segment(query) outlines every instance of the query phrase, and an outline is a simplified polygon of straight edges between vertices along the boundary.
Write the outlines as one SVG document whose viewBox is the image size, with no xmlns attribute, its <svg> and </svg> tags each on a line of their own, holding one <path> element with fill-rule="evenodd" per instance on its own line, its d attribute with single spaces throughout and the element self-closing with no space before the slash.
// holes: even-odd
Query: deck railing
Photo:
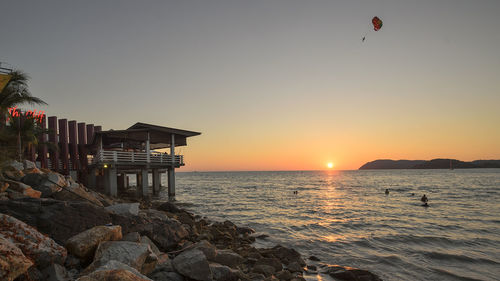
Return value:
<svg viewBox="0 0 500 281">
<path fill-rule="evenodd" d="M 149 155 L 145 152 L 114 151 L 101 150 L 91 159 L 89 159 L 89 164 L 106 163 L 106 162 L 111 163 L 111 162 L 120 163 L 144 163 L 163 164 L 167 165 L 171 164 L 178 165 L 184 165 L 183 159 L 183 155 L 174 155 L 174 156 L 163 153 L 153 152 L 149 153 Z"/>
</svg>

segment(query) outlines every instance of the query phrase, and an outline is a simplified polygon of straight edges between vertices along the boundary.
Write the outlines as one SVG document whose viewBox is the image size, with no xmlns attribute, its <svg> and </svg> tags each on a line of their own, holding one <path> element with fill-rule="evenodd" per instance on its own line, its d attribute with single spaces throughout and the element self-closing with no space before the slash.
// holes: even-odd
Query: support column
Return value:
<svg viewBox="0 0 500 281">
<path fill-rule="evenodd" d="M 172 161 L 171 166 L 167 171 L 168 175 L 168 195 L 169 199 L 173 199 L 175 196 L 175 135 L 173 134 L 171 135 L 170 152 Z"/>
<path fill-rule="evenodd" d="M 116 167 L 112 166 L 104 169 L 105 173 L 105 179 L 106 177 L 105 184 L 105 193 L 109 195 L 115 197 L 117 196 L 117 172 Z"/>
<path fill-rule="evenodd" d="M 154 195 L 158 195 L 160 191 L 161 183 L 160 173 L 159 173 L 158 169 L 154 169 L 152 170 L 153 188 L 153 193 Z"/>
<path fill-rule="evenodd" d="M 168 175 L 168 195 L 169 199 L 173 199 L 175 196 L 175 172 L 173 167 L 170 168 L 169 167 L 167 171 Z"/>
<path fill-rule="evenodd" d="M 95 168 L 91 168 L 89 172 L 88 183 L 87 182 L 89 188 L 96 188 L 96 175 L 97 169 Z"/>
<path fill-rule="evenodd" d="M 140 173 L 138 173 L 137 178 L 137 195 L 140 197 L 147 197 L 148 195 L 148 170 L 146 169 L 142 169 Z"/>
</svg>

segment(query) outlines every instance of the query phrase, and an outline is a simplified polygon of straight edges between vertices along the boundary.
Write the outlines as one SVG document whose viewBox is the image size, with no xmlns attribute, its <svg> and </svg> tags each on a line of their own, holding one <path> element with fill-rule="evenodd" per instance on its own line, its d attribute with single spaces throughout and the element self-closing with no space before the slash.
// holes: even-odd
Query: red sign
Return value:
<svg viewBox="0 0 500 281">
<path fill-rule="evenodd" d="M 8 108 L 8 113 L 9 111 L 10 116 L 15 117 L 19 117 L 22 115 L 26 116 L 27 118 L 31 118 L 35 119 L 38 123 L 42 123 L 44 115 L 45 115 L 45 111 L 41 111 L 41 110 L 37 112 L 37 110 L 31 110 L 24 112 L 24 114 L 20 111 L 22 110 L 17 109 L 17 105 L 16 107 L 10 108 Z M 9 121 L 8 117 L 7 120 L 8 121 Z"/>
</svg>

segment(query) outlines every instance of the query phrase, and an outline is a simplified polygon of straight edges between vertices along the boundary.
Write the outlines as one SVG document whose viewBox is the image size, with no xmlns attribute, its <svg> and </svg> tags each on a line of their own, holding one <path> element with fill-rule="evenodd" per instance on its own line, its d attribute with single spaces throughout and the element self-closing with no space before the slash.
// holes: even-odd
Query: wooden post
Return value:
<svg viewBox="0 0 500 281">
<path fill-rule="evenodd" d="M 78 155 L 80 167 L 79 176 L 79 181 L 84 184 L 86 185 L 87 183 L 87 164 L 88 166 L 87 157 L 87 150 L 86 146 L 87 142 L 86 127 L 85 123 L 81 122 L 77 124 L 78 128 L 78 150 L 79 154 Z"/>
<path fill-rule="evenodd" d="M 42 133 L 40 137 L 40 143 L 38 147 L 38 157 L 40 161 L 40 164 L 41 168 L 48 168 L 48 164 L 47 153 L 48 152 L 47 145 L 45 144 L 48 140 L 48 136 L 47 133 Z M 46 115 L 43 115 L 40 125 L 43 131 L 47 130 L 47 120 Z"/>
<path fill-rule="evenodd" d="M 69 130 L 69 149 L 71 162 L 71 166 L 70 169 L 73 170 L 77 170 L 79 169 L 79 165 L 77 139 L 77 122 L 74 120 L 68 122 Z"/>
<path fill-rule="evenodd" d="M 86 125 L 87 137 L 87 144 L 91 144 L 94 136 L 94 125 L 92 124 L 88 124 Z"/>
<path fill-rule="evenodd" d="M 62 172 L 66 175 L 70 174 L 69 173 L 69 164 L 68 133 L 68 124 L 67 119 L 61 119 L 57 121 L 59 122 L 59 141 L 61 149 L 61 157 L 62 167 L 63 165 Z"/>
<path fill-rule="evenodd" d="M 49 139 L 49 142 L 54 146 L 49 152 L 50 159 L 52 171 L 53 170 L 57 172 L 59 171 L 59 147 L 58 142 L 59 144 L 58 137 L 58 121 L 56 116 L 55 116 L 48 117 Z"/>
</svg>

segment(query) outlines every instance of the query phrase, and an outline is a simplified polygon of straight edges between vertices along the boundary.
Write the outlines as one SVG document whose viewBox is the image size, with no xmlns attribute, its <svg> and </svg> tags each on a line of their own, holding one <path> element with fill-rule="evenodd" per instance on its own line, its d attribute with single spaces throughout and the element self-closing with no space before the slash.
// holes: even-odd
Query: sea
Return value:
<svg viewBox="0 0 500 281">
<path fill-rule="evenodd" d="M 238 225 L 250 226 L 258 232 L 270 236 L 255 242 L 256 247 L 269 247 L 279 244 L 293 248 L 300 252 L 308 264 L 318 264 L 307 259 L 314 254 L 323 263 L 354 267 L 368 270 L 387 280 L 500 280 L 500 169 L 456 169 L 452 170 L 380 170 L 318 171 L 208 172 L 176 172 L 176 200 L 190 211 L 216 221 L 230 220 Z M 329 276 L 314 273 L 303 276 L 309 280 L 332 280 Z M 428 198 L 429 207 L 423 207 L 420 199 L 425 193 Z"/>
</svg>

